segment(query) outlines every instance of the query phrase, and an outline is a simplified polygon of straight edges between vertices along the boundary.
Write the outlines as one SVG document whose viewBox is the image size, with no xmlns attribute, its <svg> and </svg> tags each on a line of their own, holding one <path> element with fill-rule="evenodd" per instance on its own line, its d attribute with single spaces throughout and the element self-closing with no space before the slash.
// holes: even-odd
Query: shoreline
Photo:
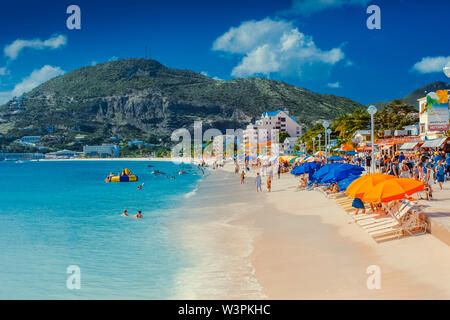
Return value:
<svg viewBox="0 0 450 320">
<path fill-rule="evenodd" d="M 49 162 L 68 161 L 143 161 L 164 162 L 176 162 L 171 158 L 77 158 L 75 159 L 45 159 L 31 160 L 29 161 L 36 162 Z"/>
<path fill-rule="evenodd" d="M 189 200 L 202 204 L 196 211 L 203 210 L 200 218 L 209 220 L 204 226 L 193 228 L 207 240 L 207 244 L 197 243 L 195 256 L 201 261 L 207 251 L 218 259 L 228 257 L 211 271 L 217 274 L 229 272 L 231 262 L 238 265 L 251 264 L 248 268 L 242 269 L 238 276 L 228 277 L 232 289 L 210 295 L 207 284 L 201 284 L 187 297 L 205 299 L 227 298 L 232 299 L 249 299 L 245 290 L 234 283 L 249 278 L 254 285 L 249 290 L 259 287 L 261 297 L 272 299 L 450 299 L 450 248 L 429 234 L 418 237 L 410 237 L 379 244 L 373 241 L 362 229 L 355 225 L 334 201 L 315 191 L 295 191 L 296 179 L 289 174 L 282 174 L 280 181 L 274 176 L 271 193 L 256 193 L 252 171 L 248 176 L 245 185 L 241 185 L 232 165 L 227 165 L 218 172 L 212 172 L 210 176 L 199 182 L 198 192 Z M 366 268 L 376 264 L 381 270 L 381 290 L 369 290 L 366 283 L 369 275 Z M 244 246 L 250 246 L 245 254 L 236 254 Z M 225 255 L 220 258 L 220 253 L 225 251 L 235 257 Z M 220 226 L 228 232 L 220 232 L 216 226 Z"/>
</svg>

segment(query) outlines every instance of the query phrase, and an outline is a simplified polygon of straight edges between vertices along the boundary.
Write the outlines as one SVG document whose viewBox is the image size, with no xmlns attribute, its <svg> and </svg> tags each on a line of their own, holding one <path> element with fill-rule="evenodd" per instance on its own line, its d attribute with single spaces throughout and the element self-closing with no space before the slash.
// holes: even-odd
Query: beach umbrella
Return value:
<svg viewBox="0 0 450 320">
<path fill-rule="evenodd" d="M 359 166 L 347 164 L 337 163 L 329 169 L 328 173 L 320 178 L 321 182 L 322 183 L 326 183 L 335 182 L 346 178 L 351 175 L 360 175 L 363 170 L 365 169 Z M 332 165 L 334 164 L 329 164 Z"/>
<path fill-rule="evenodd" d="M 289 164 L 291 164 L 295 162 L 299 157 L 296 157 L 292 158 L 290 161 L 289 159 Z"/>
<path fill-rule="evenodd" d="M 345 191 L 352 182 L 360 177 L 359 175 L 351 175 L 346 178 L 341 180 L 338 182 L 339 190 L 340 191 Z"/>
<path fill-rule="evenodd" d="M 311 156 L 307 156 L 305 157 L 300 161 L 303 162 L 304 162 L 313 157 Z"/>
<path fill-rule="evenodd" d="M 327 159 L 329 161 L 342 161 L 346 160 L 346 159 L 336 155 L 334 156 L 332 156 Z"/>
<path fill-rule="evenodd" d="M 355 151 L 348 151 L 344 154 L 349 155 L 356 155 L 359 153 Z"/>
<path fill-rule="evenodd" d="M 359 175 L 362 173 L 359 171 L 338 171 L 330 170 L 330 172 L 328 174 L 321 178 L 321 183 L 333 183 L 347 178 L 350 176 Z"/>
<path fill-rule="evenodd" d="M 365 170 L 365 169 L 359 166 L 345 163 L 329 163 L 331 164 L 327 164 L 322 167 L 314 174 L 313 178 L 317 180 L 320 180 L 327 175 L 330 174 L 329 178 L 334 177 L 342 176 L 342 174 L 340 173 L 347 172 L 358 172 L 360 173 Z"/>
<path fill-rule="evenodd" d="M 291 174 L 298 175 L 304 174 L 306 173 L 310 173 L 320 168 L 321 164 L 320 162 L 307 162 L 299 165 L 292 169 Z"/>
<path fill-rule="evenodd" d="M 376 185 L 387 180 L 396 178 L 394 177 L 396 176 L 379 173 L 371 173 L 363 176 L 353 181 L 351 185 L 347 188 L 346 193 L 350 198 L 358 197 L 362 197 L 366 193 L 373 189 Z"/>
<path fill-rule="evenodd" d="M 440 155 L 436 155 L 434 158 L 434 162 L 441 161 L 443 160 L 442 156 Z"/>
<path fill-rule="evenodd" d="M 406 178 L 396 178 L 387 180 L 378 184 L 370 191 L 364 195 L 362 200 L 366 202 L 376 203 L 381 202 L 389 202 L 395 200 L 399 200 L 411 195 L 424 189 L 424 183 L 420 181 L 414 179 Z"/>
</svg>

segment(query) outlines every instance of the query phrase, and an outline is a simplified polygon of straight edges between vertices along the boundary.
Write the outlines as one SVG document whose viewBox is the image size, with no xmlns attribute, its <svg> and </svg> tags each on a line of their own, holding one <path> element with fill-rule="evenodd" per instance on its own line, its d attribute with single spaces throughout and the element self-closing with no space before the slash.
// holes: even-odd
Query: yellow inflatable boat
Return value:
<svg viewBox="0 0 450 320">
<path fill-rule="evenodd" d="M 108 182 L 133 182 L 138 181 L 138 177 L 136 175 L 132 174 L 130 170 L 126 168 L 127 169 L 123 169 L 122 174 L 119 176 L 111 176 L 107 177 L 105 181 Z"/>
</svg>

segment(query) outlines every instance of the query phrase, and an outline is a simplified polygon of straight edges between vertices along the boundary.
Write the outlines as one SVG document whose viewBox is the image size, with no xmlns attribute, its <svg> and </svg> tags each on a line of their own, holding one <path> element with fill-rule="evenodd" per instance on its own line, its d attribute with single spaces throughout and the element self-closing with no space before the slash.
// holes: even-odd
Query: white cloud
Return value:
<svg viewBox="0 0 450 320">
<path fill-rule="evenodd" d="M 332 83 L 328 83 L 327 86 L 330 88 L 341 88 L 340 82 L 336 82 Z"/>
<path fill-rule="evenodd" d="M 317 47 L 312 38 L 302 33 L 290 22 L 282 20 L 276 21 L 269 18 L 258 21 L 248 21 L 244 22 L 238 27 L 233 27 L 214 41 L 212 49 L 216 51 L 222 51 L 243 56 L 242 61 L 232 70 L 232 76 L 243 77 L 258 74 L 262 74 L 279 73 L 283 75 L 300 75 L 307 68 L 314 64 L 333 65 L 344 58 L 344 52 L 339 48 L 334 48 L 328 51 L 324 51 Z"/>
<path fill-rule="evenodd" d="M 4 49 L 4 55 L 12 60 L 16 59 L 22 50 L 26 48 L 31 48 L 37 50 L 50 49 L 54 49 L 58 48 L 67 44 L 67 37 L 63 35 L 55 35 L 50 38 L 43 41 L 39 39 L 35 39 L 29 40 L 18 39 L 8 45 Z"/>
<path fill-rule="evenodd" d="M 282 12 L 282 13 L 287 14 L 297 14 L 305 16 L 324 10 L 332 8 L 336 8 L 350 6 L 364 6 L 368 4 L 371 0 L 293 0 L 291 8 Z"/>
<path fill-rule="evenodd" d="M 443 68 L 447 65 L 450 65 L 450 56 L 445 57 L 443 56 L 438 56 L 436 57 L 426 57 L 422 58 L 422 60 L 414 64 L 413 68 L 412 66 L 412 70 L 413 70 L 420 73 L 428 73 L 443 72 Z"/>
<path fill-rule="evenodd" d="M 200 74 L 205 75 L 203 76 L 209 77 L 215 80 L 219 80 L 222 81 L 224 80 L 216 76 L 212 76 L 212 77 L 208 74 L 209 73 L 205 71 L 201 71 Z"/>
<path fill-rule="evenodd" d="M 48 65 L 44 65 L 41 69 L 37 69 L 32 72 L 29 76 L 23 79 L 20 83 L 16 84 L 14 88 L 10 91 L 0 92 L 0 105 L 4 104 L 11 99 L 16 96 L 20 96 L 25 93 L 33 89 L 39 85 L 57 76 L 59 76 L 65 73 L 61 68 Z"/>
</svg>

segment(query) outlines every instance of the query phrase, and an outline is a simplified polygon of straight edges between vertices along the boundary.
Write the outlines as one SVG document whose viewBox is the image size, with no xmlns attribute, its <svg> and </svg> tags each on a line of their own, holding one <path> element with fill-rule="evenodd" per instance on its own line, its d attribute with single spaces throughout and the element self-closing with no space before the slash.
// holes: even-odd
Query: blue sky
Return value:
<svg viewBox="0 0 450 320">
<path fill-rule="evenodd" d="M 226 80 L 238 77 L 260 76 L 283 81 L 318 92 L 345 96 L 364 104 L 401 97 L 421 86 L 436 80 L 448 81 L 442 70 L 443 65 L 450 62 L 449 22 L 450 1 L 444 0 L 425 1 L 409 0 L 370 1 L 366 0 L 300 0 L 278 1 L 253 0 L 203 1 L 146 1 L 142 0 L 80 1 L 28 1 L 16 0 L 0 2 L 0 103 L 29 90 L 50 78 L 84 66 L 121 58 L 145 57 L 145 46 L 149 48 L 148 56 L 170 67 L 188 69 Z M 81 30 L 68 30 L 66 26 L 66 7 L 76 3 L 81 9 Z M 377 4 L 381 10 L 381 30 L 369 30 L 366 26 L 367 6 Z"/>
</svg>

